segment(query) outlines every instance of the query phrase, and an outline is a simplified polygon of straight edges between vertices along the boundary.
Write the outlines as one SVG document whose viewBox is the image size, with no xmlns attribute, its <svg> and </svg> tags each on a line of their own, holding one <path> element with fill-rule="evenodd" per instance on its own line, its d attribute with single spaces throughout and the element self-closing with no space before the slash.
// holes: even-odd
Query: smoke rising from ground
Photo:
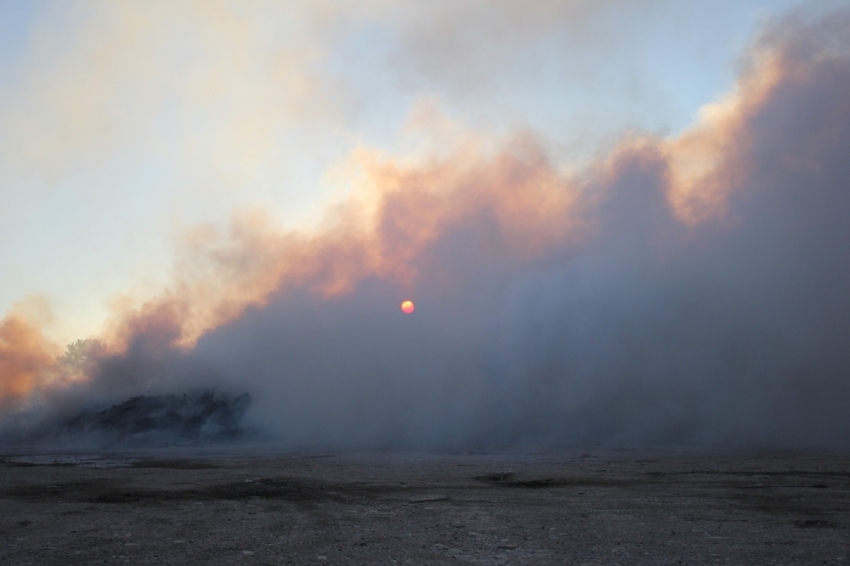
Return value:
<svg viewBox="0 0 850 566">
<path fill-rule="evenodd" d="M 89 380 L 44 392 L 46 402 L 62 408 L 143 391 L 173 392 L 212 387 L 253 395 L 248 418 L 286 446 L 451 448 L 562 443 L 684 443 L 770 447 L 850 447 L 850 255 L 850 43 L 850 11 L 843 9 L 815 22 L 798 13 L 774 24 L 754 47 L 751 63 L 733 94 L 705 110 L 703 122 L 673 141 L 633 135 L 578 176 L 565 176 L 548 156 L 545 140 L 521 133 L 495 152 L 463 148 L 447 157 L 419 163 L 361 153 L 363 194 L 337 206 L 320 232 L 292 234 L 249 222 L 237 225 L 233 239 L 204 248 L 213 278 L 180 281 L 162 299 L 119 317 L 110 346 L 98 349 L 84 363 Z M 2 344 L 28 339 L 7 318 Z M 414 315 L 402 315 L 398 305 L 408 297 L 417 303 Z M 56 371 L 35 347 L 32 362 Z"/>
</svg>

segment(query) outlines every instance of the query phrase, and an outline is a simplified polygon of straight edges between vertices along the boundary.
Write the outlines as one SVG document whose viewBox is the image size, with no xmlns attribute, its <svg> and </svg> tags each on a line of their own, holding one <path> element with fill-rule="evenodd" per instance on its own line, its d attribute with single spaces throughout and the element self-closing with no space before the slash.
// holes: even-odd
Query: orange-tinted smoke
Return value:
<svg viewBox="0 0 850 566">
<path fill-rule="evenodd" d="M 173 287 L 140 307 L 119 309 L 108 341 L 120 350 L 137 337 L 144 336 L 161 345 L 190 346 L 201 334 L 238 316 L 249 305 L 261 305 L 274 293 L 297 288 L 327 297 L 347 293 L 364 277 L 375 277 L 406 285 L 416 284 L 423 251 L 443 232 L 484 214 L 497 226 L 497 234 L 482 252 L 517 260 L 532 259 L 549 247 L 580 236 L 581 221 L 577 212 L 580 192 L 574 183 L 557 172 L 540 144 L 530 136 L 517 137 L 508 148 L 493 156 L 457 157 L 413 166 L 363 150 L 356 157 L 361 174 L 357 195 L 330 211 L 322 227 L 314 233 L 282 232 L 256 214 L 238 217 L 226 238 L 209 233 L 194 234 Z"/>
<path fill-rule="evenodd" d="M 698 122 L 690 129 L 663 144 L 669 165 L 669 182 L 668 199 L 677 219 L 688 224 L 696 224 L 725 213 L 727 201 L 734 192 L 740 190 L 749 172 L 750 165 L 747 160 L 753 148 L 748 122 L 769 104 L 779 89 L 792 84 L 804 84 L 812 80 L 812 71 L 825 59 L 836 55 L 813 44 L 801 50 L 800 30 L 793 17 L 780 21 L 763 32 L 747 55 L 741 74 L 730 92 L 700 109 Z"/>
<path fill-rule="evenodd" d="M 5 407 L 23 399 L 34 390 L 44 385 L 48 384 L 57 366 L 58 346 L 47 339 L 39 327 L 22 316 L 13 313 L 0 322 L 0 407 Z"/>
<path fill-rule="evenodd" d="M 202 334 L 239 316 L 250 305 L 262 305 L 275 293 L 301 288 L 325 296 L 345 294 L 366 277 L 376 277 L 406 286 L 416 285 L 424 251 L 446 231 L 487 218 L 493 228 L 489 241 L 476 242 L 481 252 L 509 261 L 531 260 L 554 247 L 576 245 L 595 229 L 596 208 L 606 199 L 606 188 L 628 160 L 659 162 L 667 169 L 667 197 L 674 217 L 690 225 L 723 214 L 726 201 L 745 176 L 748 145 L 746 121 L 761 107 L 774 88 L 793 73 L 780 52 L 765 49 L 729 96 L 703 109 L 702 119 L 694 128 L 671 140 L 638 135 L 622 140 L 619 146 L 575 177 L 564 174 L 551 159 L 543 141 L 528 132 L 514 136 L 495 152 L 465 147 L 446 157 L 414 162 L 366 148 L 355 150 L 351 159 L 359 173 L 352 196 L 328 211 L 324 222 L 315 232 L 284 232 L 258 213 L 239 216 L 225 237 L 202 229 L 190 238 L 173 285 L 157 298 L 139 307 L 119 309 L 107 341 L 119 350 L 142 334 L 161 344 L 190 347 Z M 452 272 L 429 274 L 429 281 L 451 284 Z"/>
<path fill-rule="evenodd" d="M 624 140 L 607 159 L 600 159 L 575 178 L 562 173 L 541 141 L 526 133 L 503 144 L 501 151 L 459 151 L 446 157 L 414 162 L 362 148 L 352 156 L 360 172 L 352 196 L 329 210 L 323 225 L 311 232 L 284 231 L 258 212 L 237 216 L 228 234 L 222 235 L 211 229 L 200 229 L 187 238 L 181 261 L 176 266 L 174 282 L 157 297 L 140 305 L 119 304 L 104 338 L 108 352 L 117 353 L 142 339 L 149 348 L 191 347 L 201 335 L 240 316 L 250 305 L 263 305 L 275 294 L 297 289 L 328 297 L 348 293 L 364 278 L 373 277 L 413 287 L 420 278 L 424 254 L 446 231 L 485 219 L 492 228 L 484 241 L 475 242 L 479 252 L 521 265 L 556 247 L 576 246 L 596 228 L 594 218 L 611 179 L 616 179 L 625 160 L 639 158 L 662 164 L 668 172 L 666 189 L 671 210 L 678 221 L 693 224 L 724 213 L 726 201 L 746 177 L 749 146 L 747 122 L 784 82 L 805 80 L 805 63 L 800 63 L 776 41 L 754 51 L 750 68 L 730 95 L 703 110 L 701 123 L 669 141 L 646 136 Z M 4 396 L 22 395 L 38 381 L 36 370 L 4 371 Z M 445 273 L 428 272 L 429 282 L 451 285 L 454 275 L 448 267 Z M 26 348 L 4 345 L 10 359 L 27 359 Z"/>
</svg>

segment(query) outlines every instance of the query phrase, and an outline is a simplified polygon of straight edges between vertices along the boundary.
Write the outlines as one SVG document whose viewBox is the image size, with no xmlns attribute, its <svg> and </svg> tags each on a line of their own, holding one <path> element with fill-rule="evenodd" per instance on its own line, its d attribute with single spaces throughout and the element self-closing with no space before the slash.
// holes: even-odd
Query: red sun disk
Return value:
<svg viewBox="0 0 850 566">
<path fill-rule="evenodd" d="M 401 306 L 401 310 L 406 314 L 410 314 L 414 312 L 415 308 L 415 306 L 413 302 L 409 300 L 406 300 L 402 302 Z"/>
</svg>

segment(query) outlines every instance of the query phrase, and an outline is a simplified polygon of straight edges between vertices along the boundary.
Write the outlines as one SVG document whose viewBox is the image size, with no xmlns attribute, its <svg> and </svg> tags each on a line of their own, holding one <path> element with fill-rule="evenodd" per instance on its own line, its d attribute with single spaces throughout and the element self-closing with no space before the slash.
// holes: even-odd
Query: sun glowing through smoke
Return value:
<svg viewBox="0 0 850 566">
<path fill-rule="evenodd" d="M 406 314 L 410 314 L 414 312 L 415 308 L 415 306 L 413 302 L 409 300 L 405 300 L 401 305 L 401 310 Z"/>
</svg>

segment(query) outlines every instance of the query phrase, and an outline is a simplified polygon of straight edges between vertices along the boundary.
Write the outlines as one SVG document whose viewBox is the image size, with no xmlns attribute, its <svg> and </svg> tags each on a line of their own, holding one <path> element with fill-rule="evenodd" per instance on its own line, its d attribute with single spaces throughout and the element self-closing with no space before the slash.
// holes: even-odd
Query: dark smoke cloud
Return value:
<svg viewBox="0 0 850 566">
<path fill-rule="evenodd" d="M 286 446 L 451 448 L 563 443 L 686 443 L 749 447 L 850 447 L 850 100 L 850 11 L 843 9 L 814 22 L 797 14 L 774 24 L 760 43 L 740 101 L 711 131 L 713 168 L 695 187 L 717 192 L 723 204 L 695 220 L 676 207 L 675 144 L 653 139 L 631 140 L 587 171 L 582 182 L 558 176 L 539 142 L 522 136 L 500 154 L 467 162 L 459 157 L 416 167 L 384 162 L 371 175 L 383 187 L 371 229 L 348 221 L 302 242 L 291 239 L 263 245 L 264 258 L 275 245 L 280 282 L 275 291 L 236 318 L 204 334 L 190 350 L 178 348 L 180 313 L 167 310 L 131 321 L 126 351 L 101 356 L 91 382 L 62 398 L 116 397 L 139 389 L 169 392 L 212 387 L 253 395 L 249 418 Z M 414 315 L 402 315 L 398 304 L 408 297 L 417 302 Z M 366 214 L 352 205 L 349 215 Z"/>
</svg>

